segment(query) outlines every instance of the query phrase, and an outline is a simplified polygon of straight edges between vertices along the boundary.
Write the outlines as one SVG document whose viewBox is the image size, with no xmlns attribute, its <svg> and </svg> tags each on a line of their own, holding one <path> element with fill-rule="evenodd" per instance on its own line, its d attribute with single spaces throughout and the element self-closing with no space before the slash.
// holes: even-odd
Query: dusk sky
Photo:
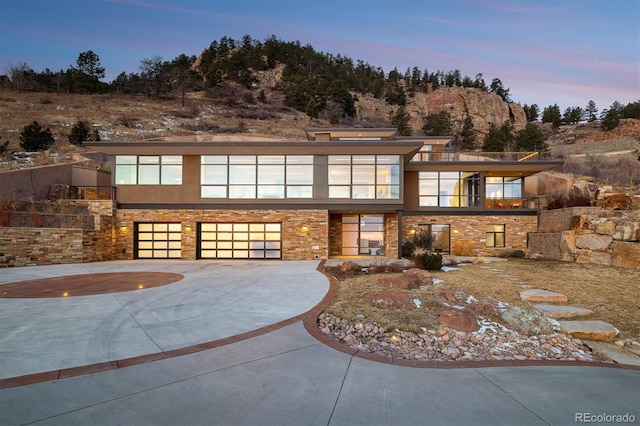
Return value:
<svg viewBox="0 0 640 426">
<path fill-rule="evenodd" d="M 262 41 L 271 34 L 284 41 L 296 41 L 320 51 L 363 61 L 388 72 L 396 67 L 401 73 L 414 66 L 429 71 L 458 69 L 473 79 L 477 73 L 482 73 L 487 84 L 499 77 L 514 101 L 544 107 L 557 103 L 562 111 L 569 106 L 584 107 L 591 98 L 600 110 L 608 108 L 614 100 L 625 104 L 640 100 L 640 1 L 636 0 L 486 0 L 365 0 L 112 0 L 0 0 L 0 73 L 7 73 L 8 66 L 24 62 L 35 71 L 66 69 L 75 65 L 79 53 L 90 50 L 96 53 L 106 71 L 105 82 L 110 82 L 121 72 L 139 72 L 140 60 L 157 56 L 169 61 L 180 54 L 198 55 L 213 41 L 225 36 L 240 40 L 245 34 Z"/>
</svg>

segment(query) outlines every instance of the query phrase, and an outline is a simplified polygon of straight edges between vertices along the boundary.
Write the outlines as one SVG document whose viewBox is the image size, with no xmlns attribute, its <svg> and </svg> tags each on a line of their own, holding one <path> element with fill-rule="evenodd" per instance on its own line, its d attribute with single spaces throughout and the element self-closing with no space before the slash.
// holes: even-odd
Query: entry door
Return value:
<svg viewBox="0 0 640 426">
<path fill-rule="evenodd" d="M 384 255 L 384 215 L 342 215 L 342 255 Z"/>
</svg>

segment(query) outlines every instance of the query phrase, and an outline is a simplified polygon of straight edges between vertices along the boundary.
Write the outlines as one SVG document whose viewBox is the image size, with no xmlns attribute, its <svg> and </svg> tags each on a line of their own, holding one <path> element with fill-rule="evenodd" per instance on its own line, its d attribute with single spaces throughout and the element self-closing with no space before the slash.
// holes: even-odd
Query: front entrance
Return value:
<svg viewBox="0 0 640 426">
<path fill-rule="evenodd" d="M 346 214 L 342 216 L 342 255 L 384 255 L 385 236 L 384 221 L 384 214 L 357 215 L 359 214 L 348 215 Z"/>
</svg>

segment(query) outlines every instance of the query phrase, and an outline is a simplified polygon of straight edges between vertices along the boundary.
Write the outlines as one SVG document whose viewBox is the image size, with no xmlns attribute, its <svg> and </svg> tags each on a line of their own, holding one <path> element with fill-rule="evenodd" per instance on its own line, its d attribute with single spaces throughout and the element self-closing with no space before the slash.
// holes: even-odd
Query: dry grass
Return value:
<svg viewBox="0 0 640 426">
<path fill-rule="evenodd" d="M 425 309 L 441 290 L 446 289 L 471 295 L 480 301 L 475 310 L 481 309 L 485 301 L 497 300 L 522 307 L 531 307 L 531 303 L 520 300 L 519 293 L 524 288 L 517 285 L 529 285 L 535 288 L 558 292 L 566 295 L 570 305 L 591 309 L 594 313 L 582 320 L 602 320 L 610 323 L 620 330 L 620 338 L 640 339 L 640 273 L 636 270 L 566 262 L 523 259 L 511 259 L 507 261 L 484 264 L 462 265 L 459 270 L 446 272 L 440 271 L 433 272 L 433 277 L 444 281 L 431 287 L 409 291 L 411 295 L 422 300 L 422 309 L 411 308 L 403 309 L 392 308 L 386 309 L 373 307 L 364 300 L 365 294 L 383 291 L 377 282 L 381 275 L 375 274 L 339 279 L 339 292 L 326 311 L 337 316 L 355 321 L 373 321 L 389 328 L 413 331 L 422 327 L 433 329 L 437 326 L 436 312 L 432 309 Z"/>
</svg>

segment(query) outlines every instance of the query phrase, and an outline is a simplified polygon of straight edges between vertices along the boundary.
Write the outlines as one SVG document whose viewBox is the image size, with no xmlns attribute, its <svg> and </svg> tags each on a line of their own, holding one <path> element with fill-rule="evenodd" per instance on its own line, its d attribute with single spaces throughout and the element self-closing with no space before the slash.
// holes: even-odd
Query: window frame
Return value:
<svg viewBox="0 0 640 426">
<path fill-rule="evenodd" d="M 506 224 L 487 224 L 486 227 L 486 247 L 493 248 L 506 248 Z M 501 240 L 502 245 L 498 245 L 498 236 L 501 236 Z M 497 227 L 501 227 L 501 230 L 496 229 Z M 489 243 L 491 239 L 492 244 Z M 493 230 L 490 229 L 492 226 Z"/>
</svg>

